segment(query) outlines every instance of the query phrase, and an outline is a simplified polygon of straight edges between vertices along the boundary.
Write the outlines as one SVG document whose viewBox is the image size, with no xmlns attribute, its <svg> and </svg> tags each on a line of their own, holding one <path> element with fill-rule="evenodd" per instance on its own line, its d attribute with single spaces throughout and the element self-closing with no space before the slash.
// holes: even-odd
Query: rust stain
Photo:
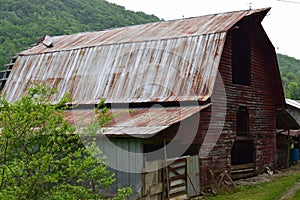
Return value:
<svg viewBox="0 0 300 200">
<path fill-rule="evenodd" d="M 108 124 L 105 134 L 110 135 L 130 135 L 128 136 L 145 135 L 154 134 L 164 129 L 193 115 L 210 106 L 212 104 L 207 104 L 199 106 L 171 107 L 161 107 L 139 108 L 134 108 L 129 112 L 125 109 L 111 109 L 110 112 L 115 116 L 112 121 L 112 122 Z M 96 112 L 92 109 L 75 109 L 73 110 L 69 110 L 65 112 L 65 119 L 70 123 L 80 127 L 85 126 L 91 122 L 96 119 Z"/>
</svg>

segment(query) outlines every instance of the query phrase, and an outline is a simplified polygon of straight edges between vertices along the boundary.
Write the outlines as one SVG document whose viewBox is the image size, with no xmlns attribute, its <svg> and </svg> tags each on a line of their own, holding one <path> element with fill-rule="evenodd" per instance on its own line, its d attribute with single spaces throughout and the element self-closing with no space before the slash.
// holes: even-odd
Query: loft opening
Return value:
<svg viewBox="0 0 300 200">
<path fill-rule="evenodd" d="M 249 113 L 247 107 L 243 106 L 239 106 L 236 116 L 236 130 L 237 136 L 243 136 L 248 135 L 249 131 Z"/>
<path fill-rule="evenodd" d="M 232 81 L 234 84 L 238 84 L 245 85 L 249 86 L 251 81 L 251 44 L 249 35 L 241 25 L 237 25 L 232 31 Z"/>
</svg>

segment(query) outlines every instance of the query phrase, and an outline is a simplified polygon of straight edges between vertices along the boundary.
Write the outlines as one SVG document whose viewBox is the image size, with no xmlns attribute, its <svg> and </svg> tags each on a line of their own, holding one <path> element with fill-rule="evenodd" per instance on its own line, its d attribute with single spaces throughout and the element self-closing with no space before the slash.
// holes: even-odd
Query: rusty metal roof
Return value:
<svg viewBox="0 0 300 200">
<path fill-rule="evenodd" d="M 254 10 L 238 11 L 170 21 L 153 23 L 142 25 L 126 27 L 97 32 L 92 32 L 53 37 L 53 47 L 49 48 L 41 43 L 34 47 L 20 53 L 9 78 L 3 90 L 4 94 L 8 101 L 17 101 L 29 86 L 31 82 L 41 83 L 58 89 L 59 93 L 51 98 L 50 102 L 57 102 L 66 92 L 70 92 L 74 104 L 97 104 L 101 98 L 105 98 L 107 103 L 154 102 L 181 101 L 206 101 L 211 95 L 227 32 L 234 24 L 246 16 L 257 14 L 264 15 L 268 12 L 269 8 Z"/>
<path fill-rule="evenodd" d="M 87 32 L 70 35 L 66 35 L 53 37 L 54 41 L 54 45 L 52 48 L 48 48 L 41 43 L 33 48 L 24 51 L 20 53 L 21 55 L 38 54 L 42 53 L 78 49 L 91 47 L 124 43 L 133 43 L 174 38 L 178 38 L 195 36 L 220 33 L 228 31 L 233 25 L 244 17 L 247 16 L 262 12 L 266 12 L 271 8 L 263 8 L 261 9 L 249 10 L 221 13 L 183 19 L 174 20 L 124 27 L 98 32 Z"/>
<path fill-rule="evenodd" d="M 197 113 L 211 105 L 210 103 L 205 105 L 197 106 L 198 105 L 189 106 L 173 107 L 169 107 L 153 106 L 149 108 L 137 108 L 128 110 L 126 109 L 111 109 L 111 113 L 115 116 L 112 121 L 112 122 L 108 124 L 106 131 L 104 133 L 105 135 L 116 136 L 130 136 L 149 137 L 169 127 L 174 124 L 183 120 Z M 92 109 L 73 109 L 65 112 L 65 119 L 69 122 L 79 127 L 85 126 L 93 121 L 96 117 L 96 112 Z"/>
</svg>

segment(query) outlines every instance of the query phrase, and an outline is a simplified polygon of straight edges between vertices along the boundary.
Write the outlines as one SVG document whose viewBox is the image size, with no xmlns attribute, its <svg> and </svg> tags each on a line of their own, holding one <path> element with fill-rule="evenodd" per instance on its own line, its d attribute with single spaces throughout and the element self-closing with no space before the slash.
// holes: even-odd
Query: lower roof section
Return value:
<svg viewBox="0 0 300 200">
<path fill-rule="evenodd" d="M 132 137 L 147 138 L 152 136 L 176 123 L 180 122 L 194 115 L 204 109 L 210 106 L 210 103 L 203 105 L 184 106 L 174 107 L 163 107 L 159 105 L 155 105 L 149 108 L 120 109 L 111 109 L 110 112 L 114 117 L 104 130 L 104 134 L 107 136 L 116 137 Z M 65 112 L 65 119 L 76 126 L 81 128 L 87 126 L 91 123 L 97 121 L 97 114 L 94 109 L 77 109 L 69 110 Z"/>
<path fill-rule="evenodd" d="M 276 114 L 276 128 L 279 129 L 286 129 L 296 130 L 300 129 L 300 125 L 297 122 L 287 111 L 283 110 L 284 111 L 277 111 Z"/>
<path fill-rule="evenodd" d="M 282 134 L 288 136 L 288 135 L 294 137 L 296 137 L 300 135 L 300 129 L 296 130 L 290 130 L 290 132 L 286 131 L 280 132 Z"/>
</svg>

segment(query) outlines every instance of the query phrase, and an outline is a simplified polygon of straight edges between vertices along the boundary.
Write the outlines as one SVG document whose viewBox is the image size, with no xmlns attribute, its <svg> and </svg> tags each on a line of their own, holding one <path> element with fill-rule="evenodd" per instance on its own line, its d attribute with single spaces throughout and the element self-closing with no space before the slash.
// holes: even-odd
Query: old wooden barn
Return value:
<svg viewBox="0 0 300 200">
<path fill-rule="evenodd" d="M 226 171 L 233 178 L 250 176 L 263 172 L 266 167 L 274 168 L 275 164 L 276 146 L 276 113 L 285 111 L 285 103 L 275 50 L 261 24 L 270 8 L 230 12 L 169 21 L 165 21 L 96 32 L 90 32 L 50 37 L 45 37 L 44 41 L 29 49 L 19 53 L 7 71 L 11 71 L 6 81 L 3 92 L 8 101 L 17 101 L 33 81 L 59 89 L 59 93 L 48 101 L 55 103 L 68 91 L 71 95 L 76 109 L 66 112 L 66 118 L 74 123 L 93 118 L 93 107 L 103 98 L 116 116 L 107 128 L 106 132 L 97 139 L 99 145 L 107 156 L 110 167 L 116 174 L 117 186 L 132 186 L 134 194 L 131 198 L 163 199 L 181 195 L 195 196 L 213 184 L 212 175 Z"/>
</svg>

